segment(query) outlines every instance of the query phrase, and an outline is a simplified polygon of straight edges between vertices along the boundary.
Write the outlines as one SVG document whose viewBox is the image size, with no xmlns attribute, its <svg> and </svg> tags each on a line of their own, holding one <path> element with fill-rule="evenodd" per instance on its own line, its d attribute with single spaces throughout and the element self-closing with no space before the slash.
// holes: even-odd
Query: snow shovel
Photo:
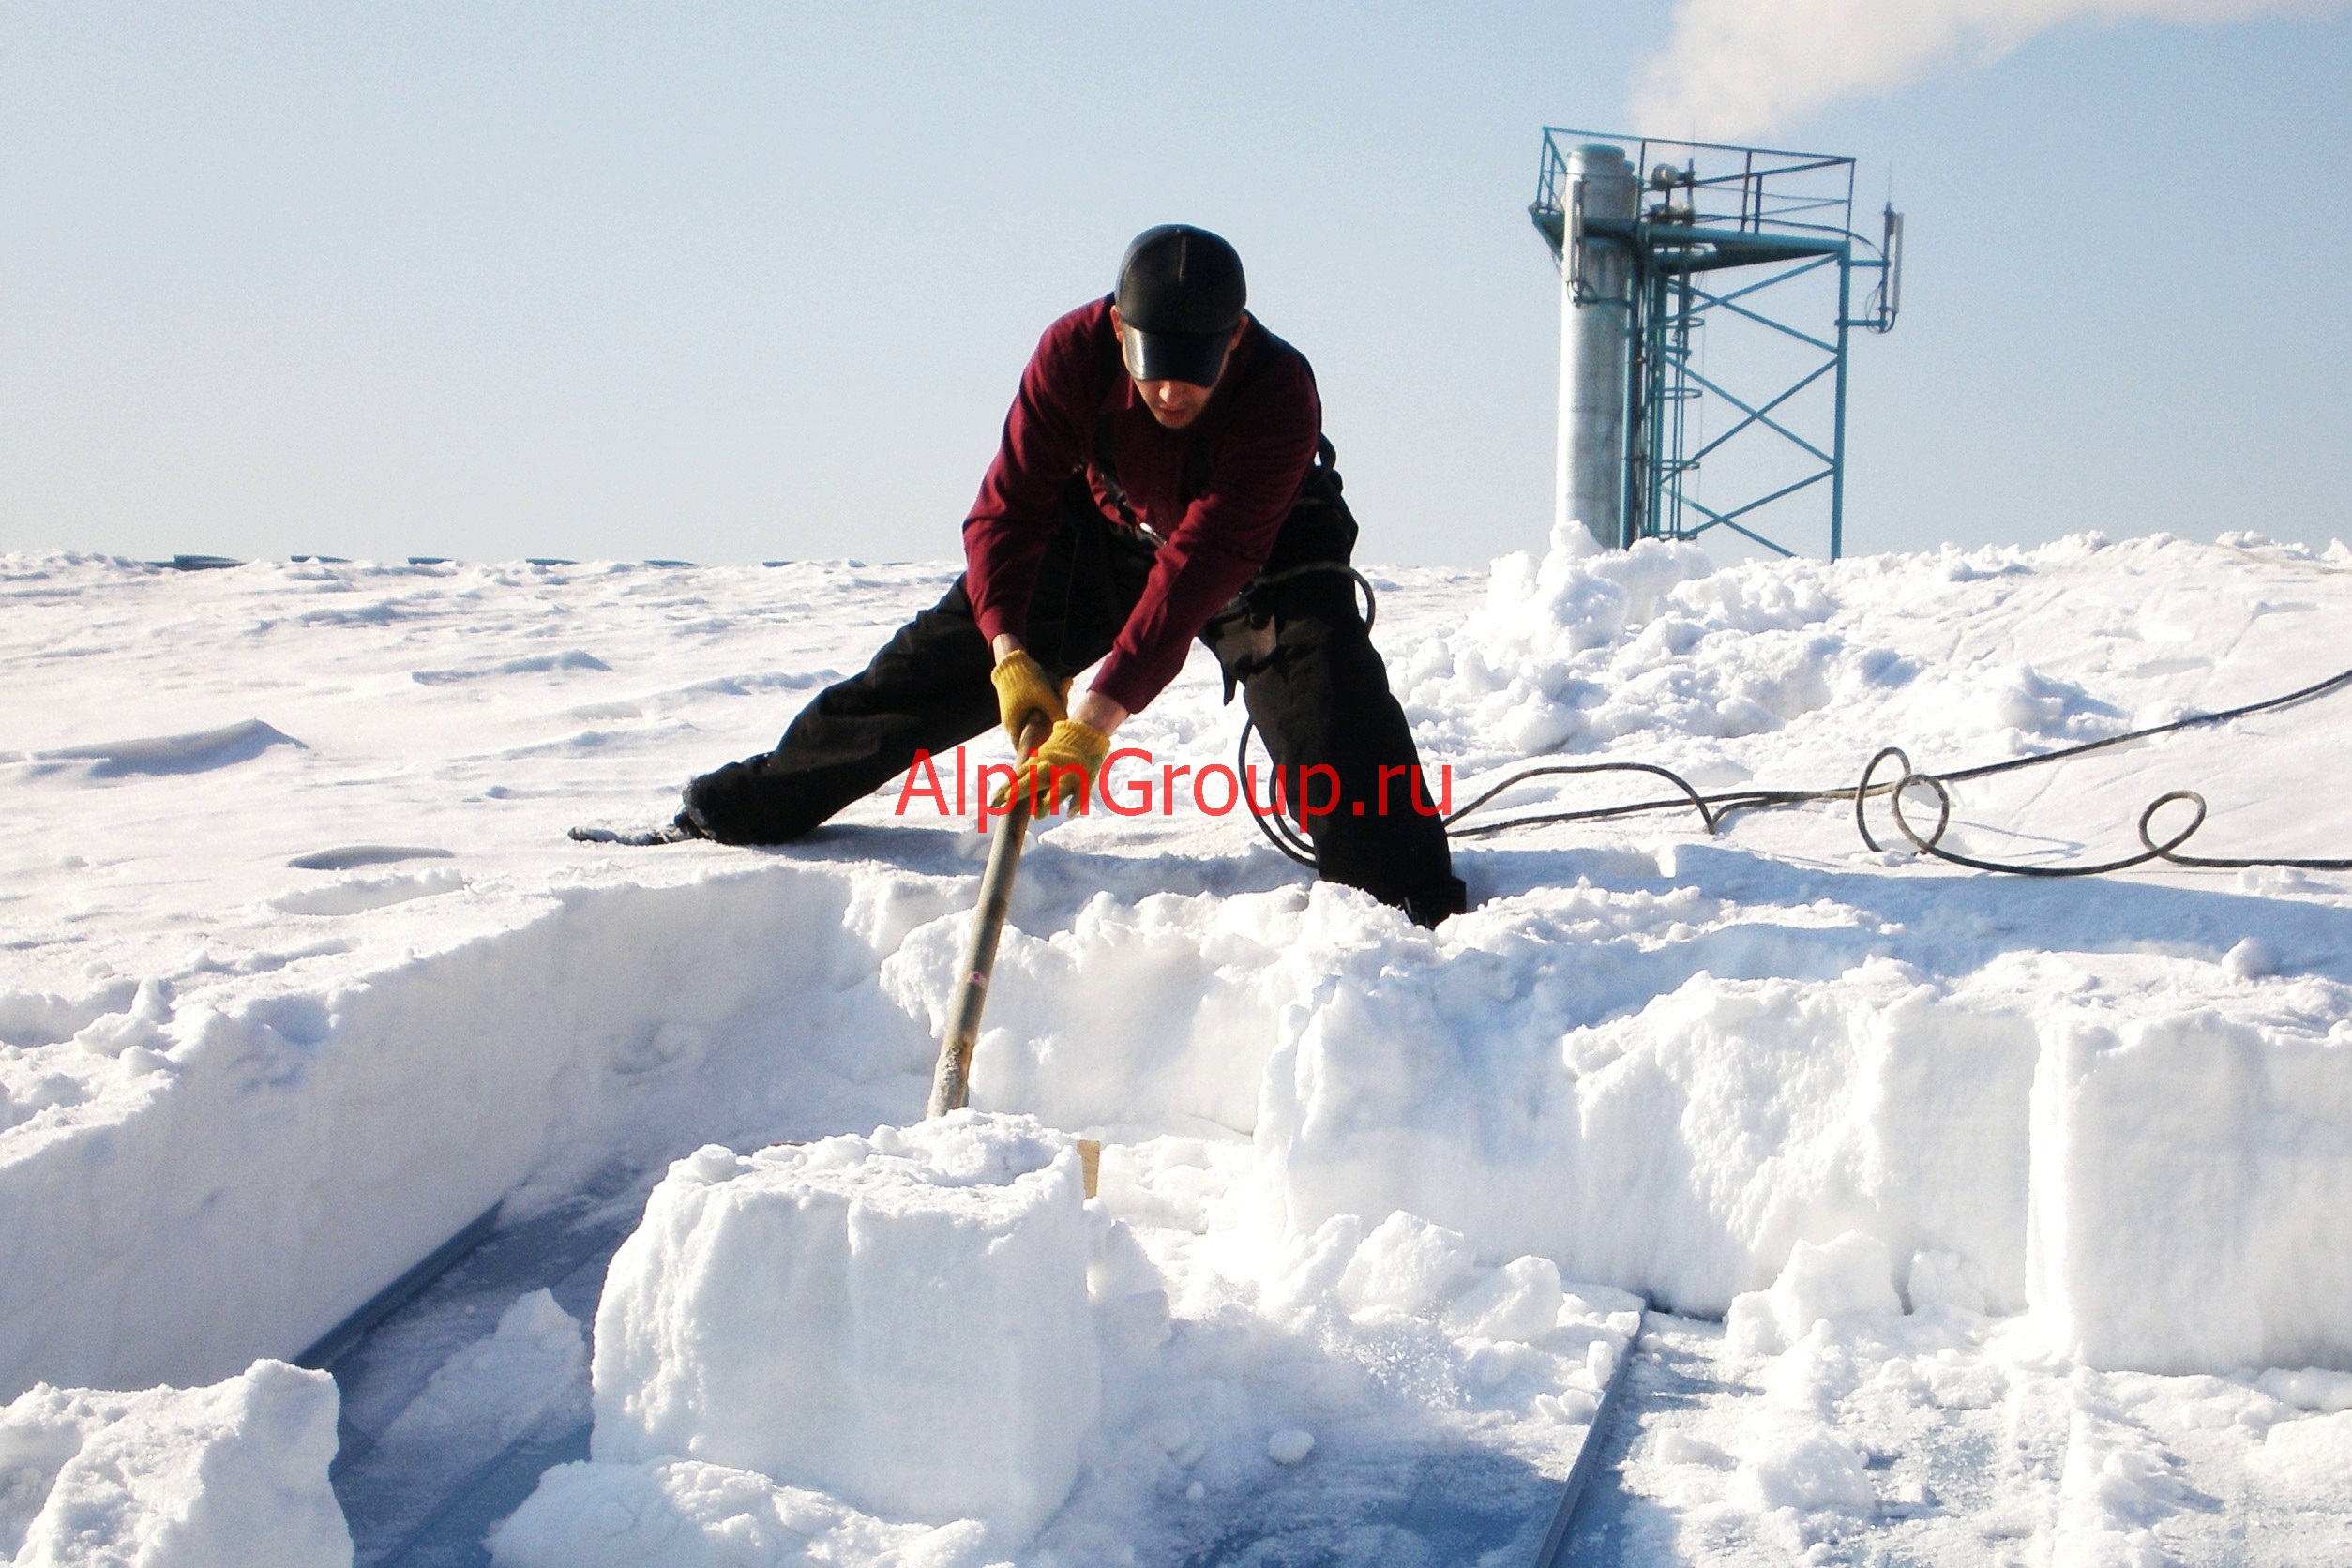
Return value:
<svg viewBox="0 0 2352 1568">
<path fill-rule="evenodd" d="M 998 824 L 998 837 L 990 848 L 981 881 L 974 920 L 947 1011 L 926 1116 L 937 1117 L 966 1107 L 972 1057 L 981 1028 L 986 997 L 1032 813 L 1032 799 L 1025 791 L 1008 802 L 1009 810 Z M 1045 740 L 1051 728 L 1040 715 L 1024 727 L 1017 751 L 1024 761 Z"/>
</svg>

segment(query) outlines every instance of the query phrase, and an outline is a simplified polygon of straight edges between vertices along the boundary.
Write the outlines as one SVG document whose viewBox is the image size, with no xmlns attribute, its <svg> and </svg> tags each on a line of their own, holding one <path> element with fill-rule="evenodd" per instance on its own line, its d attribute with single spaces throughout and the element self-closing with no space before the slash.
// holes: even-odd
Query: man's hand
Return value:
<svg viewBox="0 0 2352 1568">
<path fill-rule="evenodd" d="M 1040 814 L 1054 814 L 1064 801 L 1074 798 L 1089 803 L 1098 787 L 1109 745 L 1108 736 L 1090 725 L 1065 718 L 1056 723 L 1047 739 L 1031 757 L 1017 764 L 1012 778 L 1002 787 L 990 804 L 1001 814 L 1017 795 L 1033 802 Z"/>
<path fill-rule="evenodd" d="M 1096 690 L 1091 688 L 1070 705 L 1068 716 L 1102 732 L 1106 736 L 1112 735 L 1130 715 L 1124 707 Z"/>
<path fill-rule="evenodd" d="M 1067 717 L 1066 698 L 1071 682 L 1051 683 L 1031 655 L 1017 648 L 998 660 L 990 675 L 999 697 L 1001 716 L 1006 733 L 1018 751 L 1022 732 L 1033 716 L 1042 716 L 1048 724 L 1057 724 Z"/>
</svg>

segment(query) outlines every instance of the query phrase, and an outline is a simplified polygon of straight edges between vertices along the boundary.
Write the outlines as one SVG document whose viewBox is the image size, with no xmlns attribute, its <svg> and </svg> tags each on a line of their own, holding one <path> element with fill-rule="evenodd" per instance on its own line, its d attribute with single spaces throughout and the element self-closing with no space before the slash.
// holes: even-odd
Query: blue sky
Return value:
<svg viewBox="0 0 2352 1568">
<path fill-rule="evenodd" d="M 1123 241 L 1153 221 L 1201 222 L 1241 246 L 1259 315 L 1314 360 L 1371 561 L 1471 564 L 1542 541 L 1551 514 L 1558 307 L 1552 259 L 1526 219 L 1542 125 L 1622 125 L 1642 69 L 1668 44 L 1668 6 L 731 6 L 411 4 L 399 6 L 13 6 L 0 21 L 0 547 L 164 554 L 947 558 L 1021 364 L 1048 320 L 1106 288 Z M 1793 114 L 1758 139 L 1857 155 L 1872 205 L 1889 185 L 1912 225 L 1903 323 L 1855 350 L 1848 550 L 2038 540 L 2082 529 L 2352 538 L 2352 17 L 2323 9 L 2211 24 L 2073 22 L 1986 65 L 1957 64 Z"/>
</svg>

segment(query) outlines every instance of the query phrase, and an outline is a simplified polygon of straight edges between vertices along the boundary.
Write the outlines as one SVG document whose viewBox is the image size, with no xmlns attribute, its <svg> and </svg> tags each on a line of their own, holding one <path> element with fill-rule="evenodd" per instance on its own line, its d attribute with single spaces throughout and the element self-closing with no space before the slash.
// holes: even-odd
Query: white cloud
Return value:
<svg viewBox="0 0 2352 1568">
<path fill-rule="evenodd" d="M 1761 136 L 1836 99 L 1891 90 L 1939 68 L 1990 65 L 2041 32 L 2078 18 L 2108 22 L 2140 18 L 2184 23 L 2221 23 L 2269 12 L 2310 14 L 2337 8 L 2344 0 L 1677 0 L 1668 44 L 1637 76 L 1629 99 L 1636 128 L 1650 133 L 1725 139 Z"/>
</svg>

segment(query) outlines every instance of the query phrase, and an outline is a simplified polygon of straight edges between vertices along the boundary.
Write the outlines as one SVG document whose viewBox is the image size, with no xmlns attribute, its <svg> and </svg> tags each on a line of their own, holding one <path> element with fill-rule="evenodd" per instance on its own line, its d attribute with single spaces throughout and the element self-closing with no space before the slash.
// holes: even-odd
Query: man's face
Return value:
<svg viewBox="0 0 2352 1568">
<path fill-rule="evenodd" d="M 1199 415 L 1214 391 L 1214 384 L 1204 386 L 1174 380 L 1138 381 L 1134 382 L 1142 401 L 1157 422 L 1167 429 L 1184 429 Z M 1223 370 L 1232 363 L 1232 351 L 1248 325 L 1246 316 L 1235 327 L 1218 375 L 1221 383 Z M 1120 330 L 1120 317 L 1114 305 L 1110 313 L 1113 334 Z"/>
</svg>

